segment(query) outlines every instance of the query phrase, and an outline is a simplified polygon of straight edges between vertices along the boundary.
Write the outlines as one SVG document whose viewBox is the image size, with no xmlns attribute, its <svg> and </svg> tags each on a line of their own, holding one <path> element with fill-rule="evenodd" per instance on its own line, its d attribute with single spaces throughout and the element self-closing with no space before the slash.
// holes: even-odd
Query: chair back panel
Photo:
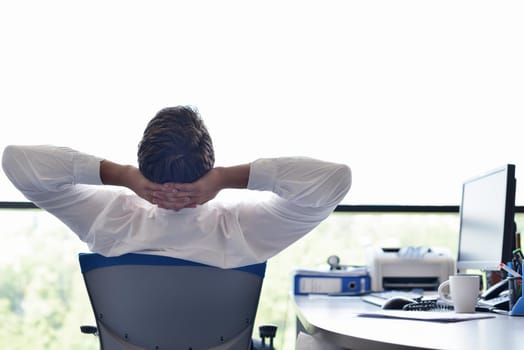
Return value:
<svg viewBox="0 0 524 350">
<path fill-rule="evenodd" d="M 130 264 L 119 265 L 114 258 L 104 258 L 98 254 L 97 259 L 112 259 L 110 264 L 103 264 L 99 267 L 83 270 L 84 278 L 99 330 L 104 327 L 123 341 L 145 349 L 178 349 L 195 350 L 216 347 L 234 340 L 237 348 L 243 350 L 248 349 L 262 285 L 263 275 L 240 269 L 225 269 L 173 259 L 173 265 L 166 264 L 165 257 L 160 257 L 163 264 L 157 265 L 151 263 L 140 265 L 139 261 L 134 261 Z M 265 263 L 254 265 L 257 271 L 265 268 Z M 245 341 L 237 341 L 240 333 L 245 333 Z M 102 349 L 105 335 L 100 331 Z M 133 254 L 136 259 L 141 259 L 140 254 Z M 151 256 L 144 256 L 150 262 Z"/>
</svg>

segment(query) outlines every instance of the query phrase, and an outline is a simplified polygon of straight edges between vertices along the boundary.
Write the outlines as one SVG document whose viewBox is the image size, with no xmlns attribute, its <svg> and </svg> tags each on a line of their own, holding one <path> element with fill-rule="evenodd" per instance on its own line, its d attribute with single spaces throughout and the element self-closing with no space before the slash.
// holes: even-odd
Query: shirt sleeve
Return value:
<svg viewBox="0 0 524 350">
<path fill-rule="evenodd" d="M 68 148 L 48 145 L 32 146 L 11 146 L 5 148 L 2 158 L 2 166 L 6 175 L 16 188 L 29 200 L 59 218 L 77 234 L 81 240 L 91 245 L 95 237 L 89 237 L 89 232 L 91 227 L 103 210 L 115 197 L 115 191 L 102 190 L 97 186 L 102 184 L 99 173 L 101 158 L 90 155 Z"/>
<path fill-rule="evenodd" d="M 100 162 L 102 159 L 97 157 L 79 152 L 69 148 L 46 145 L 38 146 L 16 146 L 12 145 L 6 147 L 3 154 L 2 163 L 4 171 L 12 183 L 27 197 L 38 196 L 38 194 L 61 191 L 64 187 L 79 184 L 83 184 L 98 185 L 102 184 L 99 173 Z"/>
<path fill-rule="evenodd" d="M 265 191 L 272 191 L 275 195 L 264 201 L 255 202 L 250 205 L 245 204 L 237 207 L 238 224 L 247 245 L 256 260 L 263 261 L 276 254 L 286 247 L 310 232 L 332 213 L 335 208 L 346 195 L 351 187 L 352 172 L 347 165 L 334 163 L 308 158 L 293 157 L 289 158 L 261 158 L 251 164 L 248 188 L 252 190 Z"/>
<path fill-rule="evenodd" d="M 351 170 L 347 165 L 334 163 L 302 157 L 259 159 L 252 163 L 248 185 L 248 189 L 266 191 L 271 191 L 284 199 L 302 207 L 328 208 L 333 209 L 347 194 L 351 185 Z"/>
</svg>

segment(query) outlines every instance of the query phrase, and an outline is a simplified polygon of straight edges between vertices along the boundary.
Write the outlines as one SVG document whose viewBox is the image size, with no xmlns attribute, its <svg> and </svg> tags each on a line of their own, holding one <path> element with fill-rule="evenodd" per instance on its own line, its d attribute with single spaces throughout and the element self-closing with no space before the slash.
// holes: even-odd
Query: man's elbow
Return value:
<svg viewBox="0 0 524 350">
<path fill-rule="evenodd" d="M 16 188 L 22 191 L 26 190 L 31 188 L 32 184 L 25 171 L 24 172 L 24 167 L 29 167 L 25 163 L 25 157 L 26 157 L 23 146 L 10 145 L 5 147 L 2 156 L 2 168 L 6 176 Z"/>
<path fill-rule="evenodd" d="M 5 174 L 10 178 L 10 171 L 12 167 L 12 165 L 15 161 L 17 157 L 16 156 L 17 149 L 16 146 L 9 145 L 7 146 L 6 146 L 3 152 L 2 159 L 2 168 Z"/>
<path fill-rule="evenodd" d="M 350 167 L 344 164 L 341 164 L 337 174 L 338 175 L 340 180 L 339 184 L 340 188 L 340 192 L 342 196 L 341 200 L 346 196 L 349 191 L 351 187 L 352 181 L 352 172 Z"/>
<path fill-rule="evenodd" d="M 352 182 L 352 172 L 350 167 L 346 165 L 343 165 L 344 173 L 345 185 L 345 189 L 346 195 L 349 190 L 350 190 Z"/>
<path fill-rule="evenodd" d="M 344 164 L 340 164 L 336 170 L 333 174 L 333 177 L 336 183 L 337 184 L 333 187 L 333 191 L 331 197 L 332 198 L 329 202 L 329 206 L 335 206 L 339 204 L 346 196 L 351 188 L 352 180 L 352 172 L 350 167 Z"/>
</svg>

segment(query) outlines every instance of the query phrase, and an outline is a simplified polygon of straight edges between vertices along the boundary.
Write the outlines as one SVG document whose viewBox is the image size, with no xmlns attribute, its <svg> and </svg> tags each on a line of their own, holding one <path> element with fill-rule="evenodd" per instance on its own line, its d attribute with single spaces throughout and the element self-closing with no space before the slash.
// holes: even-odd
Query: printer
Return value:
<svg viewBox="0 0 524 350">
<path fill-rule="evenodd" d="M 437 290 L 440 283 L 449 279 L 449 276 L 456 273 L 456 263 L 449 250 L 444 247 L 404 247 L 402 248 L 370 248 L 367 253 L 367 263 L 371 281 L 371 287 L 372 291 L 421 289 L 426 290 Z"/>
</svg>

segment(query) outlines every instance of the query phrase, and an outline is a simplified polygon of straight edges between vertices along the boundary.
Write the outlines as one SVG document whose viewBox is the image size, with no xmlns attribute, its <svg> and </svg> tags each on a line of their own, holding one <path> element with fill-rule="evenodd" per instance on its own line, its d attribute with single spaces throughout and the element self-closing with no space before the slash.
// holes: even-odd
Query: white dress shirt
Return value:
<svg viewBox="0 0 524 350">
<path fill-rule="evenodd" d="M 347 193 L 351 184 L 351 172 L 349 166 L 307 158 L 296 157 L 259 159 L 251 163 L 248 190 L 269 191 L 274 194 L 253 200 L 233 202 L 221 201 L 217 198 L 197 207 L 175 211 L 159 208 L 128 190 L 103 185 L 100 178 L 100 158 L 68 148 L 45 145 L 39 146 L 9 146 L 4 150 L 2 164 L 7 176 L 26 198 L 55 216 L 70 228 L 94 252 L 107 256 L 116 256 L 130 252 L 162 255 L 185 259 L 226 268 L 242 266 L 267 260 L 309 232 L 330 214 Z"/>
</svg>

